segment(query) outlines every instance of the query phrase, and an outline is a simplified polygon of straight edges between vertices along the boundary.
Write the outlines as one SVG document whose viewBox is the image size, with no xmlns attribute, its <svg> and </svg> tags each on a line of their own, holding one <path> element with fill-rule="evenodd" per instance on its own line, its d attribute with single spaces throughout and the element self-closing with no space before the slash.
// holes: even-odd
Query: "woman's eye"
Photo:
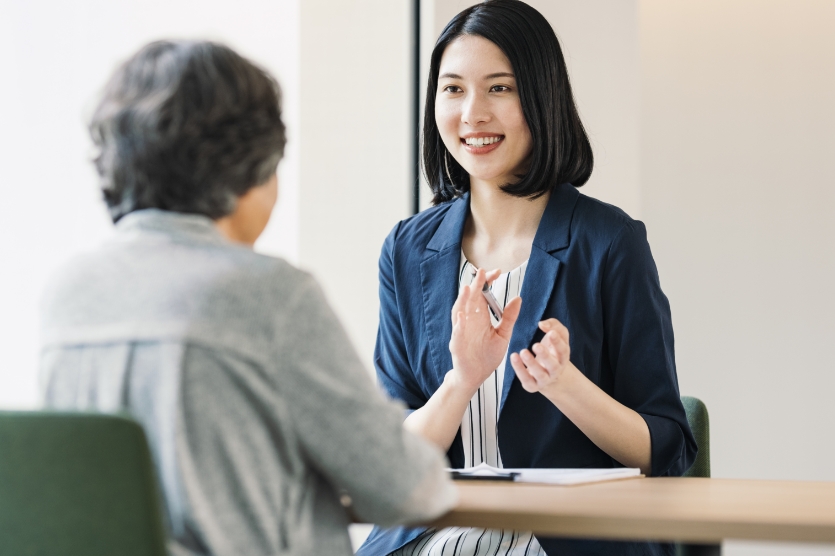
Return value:
<svg viewBox="0 0 835 556">
<path fill-rule="evenodd" d="M 460 87 L 453 85 L 449 85 L 445 87 L 444 86 L 443 91 L 449 93 L 457 93 L 461 91 Z"/>
<path fill-rule="evenodd" d="M 493 92 L 506 92 L 510 90 L 510 87 L 503 85 L 495 85 L 491 87 L 490 91 Z"/>
</svg>

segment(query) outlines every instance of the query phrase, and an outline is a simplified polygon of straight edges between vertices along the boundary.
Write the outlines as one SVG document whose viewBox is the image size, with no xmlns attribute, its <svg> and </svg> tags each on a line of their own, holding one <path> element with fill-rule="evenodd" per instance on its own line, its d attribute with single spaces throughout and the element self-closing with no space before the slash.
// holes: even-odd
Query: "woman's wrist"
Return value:
<svg viewBox="0 0 835 556">
<path fill-rule="evenodd" d="M 453 393 L 464 398 L 468 401 L 474 396 L 481 384 L 475 384 L 474 381 L 467 381 L 468 374 L 464 371 L 454 366 L 451 370 L 446 373 L 444 380 L 444 385 Z"/>
<path fill-rule="evenodd" d="M 575 390 L 579 380 L 586 378 L 573 363 L 569 362 L 561 371 L 559 377 L 540 391 L 546 398 L 559 408 L 564 401 L 572 396 L 572 391 Z"/>
</svg>

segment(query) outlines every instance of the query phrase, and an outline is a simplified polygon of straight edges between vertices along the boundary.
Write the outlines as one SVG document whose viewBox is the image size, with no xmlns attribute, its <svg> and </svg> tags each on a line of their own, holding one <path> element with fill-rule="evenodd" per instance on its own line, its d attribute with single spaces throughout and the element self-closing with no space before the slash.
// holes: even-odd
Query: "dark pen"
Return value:
<svg viewBox="0 0 835 556">
<path fill-rule="evenodd" d="M 477 475 L 469 473 L 456 471 L 452 470 L 450 474 L 452 480 L 483 481 L 515 481 L 519 474 L 518 472 L 511 472 L 494 475 Z"/>
</svg>

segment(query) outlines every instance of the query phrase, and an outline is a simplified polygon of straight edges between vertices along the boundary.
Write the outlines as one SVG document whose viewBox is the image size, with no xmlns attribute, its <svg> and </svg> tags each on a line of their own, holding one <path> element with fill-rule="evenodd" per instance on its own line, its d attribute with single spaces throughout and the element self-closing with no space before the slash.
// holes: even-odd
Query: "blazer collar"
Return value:
<svg viewBox="0 0 835 556">
<path fill-rule="evenodd" d="M 570 242 L 570 226 L 573 213 L 576 203 L 580 195 L 576 188 L 568 182 L 556 187 L 551 193 L 550 198 L 542 217 L 533 242 L 533 246 L 549 253 L 566 248 Z"/>
<path fill-rule="evenodd" d="M 542 333 L 538 328 L 538 322 L 544 318 L 553 291 L 556 286 L 561 263 L 555 252 L 568 247 L 570 240 L 570 225 L 579 194 L 571 184 L 565 183 L 555 188 L 552 192 L 536 233 L 533 243 L 525 277 L 520 295 L 523 299 L 522 308 L 510 341 L 508 354 L 515 353 L 528 348 L 542 337 Z M 508 359 L 506 363 L 500 410 L 503 408 L 516 377 Z"/>
<path fill-rule="evenodd" d="M 453 201 L 426 247 L 420 266 L 424 316 L 424 320 L 433 369 L 427 369 L 426 378 L 429 382 L 425 392 L 428 398 L 440 385 L 446 373 L 453 366 L 448 346 L 452 331 L 450 312 L 458 293 L 458 276 L 462 234 L 469 207 L 469 195 L 465 194 L 462 198 Z"/>
<path fill-rule="evenodd" d="M 555 187 L 551 194 L 533 242 L 533 246 L 549 253 L 565 248 L 569 245 L 571 217 L 580 194 L 570 183 L 565 183 Z M 468 214 L 470 195 L 466 194 L 452 202 L 450 207 L 439 226 L 428 243 L 427 249 L 433 251 L 443 251 L 448 248 L 455 247 L 460 248 L 464 225 Z"/>
<path fill-rule="evenodd" d="M 451 247 L 456 247 L 460 248 L 464 226 L 468 213 L 470 197 L 469 193 L 466 194 L 452 202 L 441 223 L 428 243 L 426 249 L 433 251 L 443 251 Z"/>
</svg>

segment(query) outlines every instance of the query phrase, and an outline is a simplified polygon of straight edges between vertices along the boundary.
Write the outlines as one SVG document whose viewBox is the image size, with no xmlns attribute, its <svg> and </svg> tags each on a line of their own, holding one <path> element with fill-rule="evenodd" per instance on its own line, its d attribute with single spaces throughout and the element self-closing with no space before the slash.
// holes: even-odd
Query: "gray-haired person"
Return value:
<svg viewBox="0 0 835 556">
<path fill-rule="evenodd" d="M 314 279 L 282 260 L 257 254 L 250 248 L 267 223 L 277 196 L 276 168 L 285 144 L 278 85 L 268 74 L 226 47 L 208 42 L 155 42 L 141 49 L 114 74 L 91 122 L 91 133 L 98 152 L 96 166 L 106 202 L 117 228 L 113 239 L 94 252 L 76 258 L 58 272 L 45 293 L 42 310 L 41 374 L 44 402 L 47 408 L 129 412 L 145 426 L 164 496 L 172 554 L 253 555 L 335 555 L 352 553 L 347 530 L 351 512 L 363 521 L 390 524 L 433 518 L 449 508 L 457 495 L 446 477 L 442 452 L 402 429 L 402 408 L 379 395 Z M 339 503 L 343 492 L 353 501 L 349 509 Z"/>
</svg>

